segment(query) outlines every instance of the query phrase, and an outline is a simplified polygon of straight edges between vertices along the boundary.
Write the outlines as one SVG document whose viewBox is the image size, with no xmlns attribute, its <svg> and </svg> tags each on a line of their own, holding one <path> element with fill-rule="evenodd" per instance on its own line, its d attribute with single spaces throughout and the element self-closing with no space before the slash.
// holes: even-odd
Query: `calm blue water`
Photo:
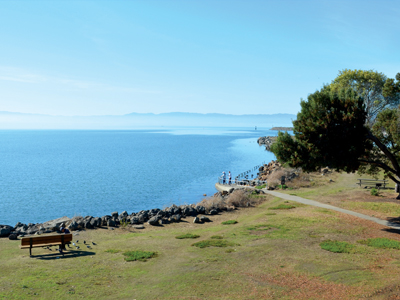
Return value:
<svg viewBox="0 0 400 300">
<path fill-rule="evenodd" d="M 203 194 L 212 195 L 215 191 L 214 184 L 223 171 L 231 171 L 234 176 L 257 165 L 275 158 L 256 143 L 258 136 L 277 134 L 269 130 L 214 129 L 133 130 L 117 131 L 7 130 L 0 130 L 0 224 L 14 225 L 19 221 L 26 223 L 37 223 L 64 216 L 72 217 L 79 215 L 103 216 L 114 211 L 133 213 L 144 209 L 161 208 L 174 204 L 195 203 L 204 199 Z"/>
</svg>

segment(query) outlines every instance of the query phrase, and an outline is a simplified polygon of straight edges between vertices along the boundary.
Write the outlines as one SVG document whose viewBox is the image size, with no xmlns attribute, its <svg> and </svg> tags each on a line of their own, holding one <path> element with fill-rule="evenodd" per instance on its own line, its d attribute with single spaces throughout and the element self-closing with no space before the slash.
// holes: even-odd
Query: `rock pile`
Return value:
<svg viewBox="0 0 400 300">
<path fill-rule="evenodd" d="M 262 137 L 258 138 L 257 143 L 260 145 L 265 145 L 266 149 L 266 150 L 270 151 L 270 148 L 272 144 L 276 141 L 276 137 L 268 136 L 264 136 L 266 137 Z"/>
<path fill-rule="evenodd" d="M 276 183 L 280 184 L 278 181 L 284 180 L 285 182 L 290 181 L 299 176 L 299 174 L 301 170 L 299 169 L 291 169 L 283 168 L 281 164 L 277 161 L 272 161 L 269 163 L 264 165 L 259 168 L 259 180 L 270 182 L 274 180 L 277 181 Z"/>
<path fill-rule="evenodd" d="M 39 224 L 30 223 L 26 224 L 19 222 L 13 227 L 8 225 L 0 225 L 0 237 L 8 237 L 15 240 L 17 236 L 36 235 L 55 232 L 59 231 L 61 227 L 66 227 L 72 231 L 84 229 L 92 229 L 100 227 L 112 227 L 131 225 L 137 227 L 147 222 L 150 225 L 168 224 L 175 222 L 180 222 L 182 218 L 189 217 L 197 217 L 196 223 L 201 223 L 210 221 L 207 217 L 203 216 L 198 217 L 196 216 L 207 214 L 213 215 L 218 213 L 219 209 L 213 208 L 207 210 L 204 206 L 198 205 L 181 205 L 179 206 L 173 205 L 162 210 L 158 209 L 143 210 L 137 213 L 128 214 L 126 210 L 120 214 L 116 212 L 100 217 L 87 216 L 85 217 L 79 216 L 71 218 L 65 217 L 60 218 Z"/>
</svg>

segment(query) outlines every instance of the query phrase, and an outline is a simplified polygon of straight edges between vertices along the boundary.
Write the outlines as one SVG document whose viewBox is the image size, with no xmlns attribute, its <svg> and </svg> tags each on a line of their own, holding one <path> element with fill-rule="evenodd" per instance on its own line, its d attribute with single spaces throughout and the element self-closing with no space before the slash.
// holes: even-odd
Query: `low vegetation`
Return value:
<svg viewBox="0 0 400 300">
<path fill-rule="evenodd" d="M 336 241 L 326 240 L 328 241 L 321 242 L 320 245 L 322 249 L 332 252 L 337 253 L 350 253 L 354 250 L 355 246 L 347 242 L 340 241 Z"/>
<path fill-rule="evenodd" d="M 274 207 L 270 207 L 267 209 L 271 210 L 275 210 L 290 209 L 296 208 L 296 206 L 295 205 L 287 204 L 280 204 Z"/>
<path fill-rule="evenodd" d="M 366 245 L 372 247 L 376 248 L 393 249 L 400 249 L 400 242 L 396 240 L 385 238 L 369 238 L 371 239 L 363 240 L 359 240 L 358 243 Z"/>
<path fill-rule="evenodd" d="M 239 222 L 235 220 L 227 220 L 229 221 L 225 221 L 220 224 L 225 225 L 231 225 L 236 224 Z"/>
<path fill-rule="evenodd" d="M 210 239 L 212 240 L 208 240 L 200 241 L 196 243 L 192 244 L 192 246 L 199 247 L 199 248 L 216 247 L 222 247 L 235 246 L 235 243 L 222 239 Z"/>
<path fill-rule="evenodd" d="M 189 233 L 181 235 L 174 237 L 177 239 L 193 239 L 198 238 L 201 236 L 194 234 Z"/>
<path fill-rule="evenodd" d="M 134 251 L 127 251 L 122 254 L 125 256 L 125 261 L 146 261 L 151 258 L 155 257 L 157 254 L 156 252 L 144 251 L 136 250 Z"/>
</svg>

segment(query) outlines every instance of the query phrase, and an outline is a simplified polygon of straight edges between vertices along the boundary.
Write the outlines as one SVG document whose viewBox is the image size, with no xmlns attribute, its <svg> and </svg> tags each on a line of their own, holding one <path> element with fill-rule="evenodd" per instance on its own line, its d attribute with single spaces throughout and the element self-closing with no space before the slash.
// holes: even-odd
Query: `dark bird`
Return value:
<svg viewBox="0 0 400 300">
<path fill-rule="evenodd" d="M 88 244 L 87 247 L 88 248 L 90 249 L 91 248 Z"/>
<path fill-rule="evenodd" d="M 76 240 L 76 243 L 79 243 L 79 240 Z"/>
<path fill-rule="evenodd" d="M 96 245 L 96 243 L 92 242 L 93 245 Z"/>
<path fill-rule="evenodd" d="M 86 244 L 86 241 L 84 239 L 83 243 Z"/>
<path fill-rule="evenodd" d="M 81 248 L 79 247 L 78 245 L 76 248 L 77 250 Z"/>
</svg>

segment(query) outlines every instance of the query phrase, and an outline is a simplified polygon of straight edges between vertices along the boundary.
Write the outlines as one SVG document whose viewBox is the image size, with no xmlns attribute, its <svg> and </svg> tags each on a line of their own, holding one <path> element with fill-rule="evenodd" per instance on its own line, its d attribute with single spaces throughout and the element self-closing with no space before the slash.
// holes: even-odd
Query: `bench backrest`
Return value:
<svg viewBox="0 0 400 300">
<path fill-rule="evenodd" d="M 23 237 L 21 240 L 21 246 L 26 246 L 40 244 L 48 244 L 62 242 L 64 243 L 73 241 L 72 240 L 72 234 L 56 234 L 52 235 L 42 235 L 30 237 Z"/>
</svg>

